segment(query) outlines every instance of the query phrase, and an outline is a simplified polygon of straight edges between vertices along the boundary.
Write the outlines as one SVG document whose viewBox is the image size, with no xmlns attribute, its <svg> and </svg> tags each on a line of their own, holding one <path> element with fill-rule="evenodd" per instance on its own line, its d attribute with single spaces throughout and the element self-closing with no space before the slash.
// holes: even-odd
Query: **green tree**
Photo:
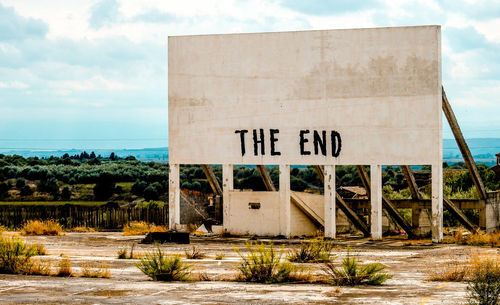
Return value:
<svg viewBox="0 0 500 305">
<path fill-rule="evenodd" d="M 106 200 L 113 195 L 115 188 L 115 183 L 114 183 L 112 175 L 106 172 L 101 174 L 93 190 L 95 199 L 100 200 Z"/>
<path fill-rule="evenodd" d="M 29 185 L 25 185 L 21 188 L 20 195 L 23 196 L 29 196 L 33 194 L 33 191 Z"/>
<path fill-rule="evenodd" d="M 61 199 L 64 200 L 70 200 L 71 196 L 71 194 L 72 194 L 70 189 L 69 186 L 64 186 L 61 192 Z"/>
<path fill-rule="evenodd" d="M 16 188 L 21 189 L 26 185 L 25 179 L 23 178 L 18 178 L 16 181 Z"/>
</svg>

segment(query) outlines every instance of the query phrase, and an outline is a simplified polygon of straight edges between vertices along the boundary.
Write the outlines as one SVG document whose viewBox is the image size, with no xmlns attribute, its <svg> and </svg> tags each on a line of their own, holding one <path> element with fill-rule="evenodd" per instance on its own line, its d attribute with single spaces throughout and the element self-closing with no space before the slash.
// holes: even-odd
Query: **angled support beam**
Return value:
<svg viewBox="0 0 500 305">
<path fill-rule="evenodd" d="M 401 215 L 391 202 L 382 193 L 382 198 L 383 208 L 387 211 L 389 215 L 407 234 L 409 238 L 414 238 L 417 236 L 414 232 L 410 225 Z M 358 165 L 357 168 L 361 178 L 363 182 L 363 180 L 369 181 L 367 172 L 364 166 Z M 369 187 L 369 182 L 364 186 Z M 370 192 L 368 187 L 366 192 Z"/>
<path fill-rule="evenodd" d="M 218 180 L 217 180 L 212 168 L 209 164 L 203 164 L 201 165 L 203 172 L 204 172 L 211 187 L 214 193 L 215 194 L 219 196 L 223 196 L 223 191 L 219 184 Z"/>
<path fill-rule="evenodd" d="M 366 237 L 370 236 L 370 231 L 368 227 L 362 219 L 350 208 L 337 191 L 335 191 L 336 204 L 342 211 L 353 225 L 361 231 Z M 315 165 L 314 168 L 320 179 L 324 184 L 324 171 L 322 167 L 318 165 Z"/>
<path fill-rule="evenodd" d="M 265 186 L 268 191 L 277 191 L 275 186 L 274 185 L 272 180 L 268 171 L 264 165 L 257 165 L 256 168 L 260 175 Z"/>
<path fill-rule="evenodd" d="M 478 227 L 468 220 L 468 218 L 463 214 L 461 210 L 457 208 L 453 202 L 449 199 L 443 196 L 443 200 L 444 206 L 454 217 L 458 219 L 461 224 L 468 230 L 474 233 L 478 231 Z"/>
<path fill-rule="evenodd" d="M 308 217 L 316 226 L 321 228 L 324 227 L 324 219 L 322 218 L 309 207 L 309 205 L 293 192 L 291 192 L 290 198 L 292 203 Z"/>
<path fill-rule="evenodd" d="M 410 190 L 412 199 L 416 199 L 421 200 L 422 198 L 421 194 L 419 192 L 417 184 L 411 169 L 408 165 L 401 165 L 402 171 L 404 175 Z"/>
<path fill-rule="evenodd" d="M 477 189 L 479 196 L 481 200 L 486 200 L 487 198 L 486 190 L 484 186 L 470 151 L 459 126 L 456 118 L 449 102 L 447 98 L 443 87 L 442 89 L 442 105 L 443 111 L 447 119 L 453 133 L 458 146 L 464 159 L 466 165 L 471 175 L 474 184 Z"/>
<path fill-rule="evenodd" d="M 359 217 L 352 209 L 351 210 L 345 201 L 344 201 L 338 192 L 335 193 L 336 199 L 336 203 L 337 205 L 343 212 L 351 222 L 352 223 L 363 233 L 365 237 L 369 237 L 370 235 L 370 230 L 366 224 Z"/>
</svg>

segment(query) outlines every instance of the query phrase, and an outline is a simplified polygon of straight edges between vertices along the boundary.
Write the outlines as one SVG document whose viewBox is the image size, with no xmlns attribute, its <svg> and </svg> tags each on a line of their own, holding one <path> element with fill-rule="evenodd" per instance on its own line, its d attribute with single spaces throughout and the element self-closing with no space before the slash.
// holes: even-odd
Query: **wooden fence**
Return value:
<svg viewBox="0 0 500 305">
<path fill-rule="evenodd" d="M 0 224 L 8 228 L 19 228 L 25 223 L 30 220 L 47 220 L 49 219 L 57 221 L 64 227 L 69 228 L 81 226 L 104 229 L 120 229 L 126 224 L 131 221 L 143 221 L 160 225 L 168 225 L 168 207 L 156 208 L 130 208 L 108 207 L 104 206 L 98 207 L 81 206 L 77 205 L 51 206 L 22 206 L 13 205 L 9 206 L 0 206 Z"/>
</svg>

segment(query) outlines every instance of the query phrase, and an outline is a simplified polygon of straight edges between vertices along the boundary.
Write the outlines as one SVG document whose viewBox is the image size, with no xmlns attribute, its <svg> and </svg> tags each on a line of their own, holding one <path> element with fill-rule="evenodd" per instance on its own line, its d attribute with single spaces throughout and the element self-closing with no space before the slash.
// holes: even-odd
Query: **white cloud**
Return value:
<svg viewBox="0 0 500 305">
<path fill-rule="evenodd" d="M 0 88 L 11 89 L 25 89 L 29 87 L 28 85 L 22 82 L 18 81 L 12 81 L 4 82 L 0 81 Z"/>
</svg>

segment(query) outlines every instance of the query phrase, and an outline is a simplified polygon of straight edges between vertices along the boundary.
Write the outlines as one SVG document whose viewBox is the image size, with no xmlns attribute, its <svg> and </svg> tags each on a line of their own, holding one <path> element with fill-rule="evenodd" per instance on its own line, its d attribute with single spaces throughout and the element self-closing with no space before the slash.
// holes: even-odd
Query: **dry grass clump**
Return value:
<svg viewBox="0 0 500 305">
<path fill-rule="evenodd" d="M 479 264 L 475 265 L 470 275 L 470 278 L 467 286 L 468 296 L 468 304 L 487 305 L 495 305 L 500 304 L 500 264 L 498 258 L 496 259 L 487 258 L 481 260 Z"/>
<path fill-rule="evenodd" d="M 54 275 L 61 277 L 69 277 L 73 276 L 72 267 L 70 260 L 66 257 L 63 257 L 59 262 L 58 266 L 58 270 L 56 274 Z"/>
<path fill-rule="evenodd" d="M 457 231 L 453 232 L 453 234 L 444 238 L 443 242 L 448 243 L 454 243 L 463 245 L 482 246 L 500 247 L 500 230 L 492 233 L 487 233 L 481 232 L 471 233 L 463 229 L 458 229 Z"/>
<path fill-rule="evenodd" d="M 82 269 L 80 277 L 95 278 L 111 278 L 111 274 L 109 271 L 108 266 L 106 263 L 102 262 L 83 262 L 82 261 L 81 266 Z"/>
<path fill-rule="evenodd" d="M 87 232 L 95 232 L 97 231 L 93 228 L 91 228 L 83 226 L 78 226 L 80 227 L 75 227 L 67 230 L 67 231 L 72 232 L 76 232 L 80 233 Z"/>
<path fill-rule="evenodd" d="M 387 280 L 393 277 L 393 275 L 382 271 L 387 267 L 382 264 L 375 263 L 360 264 L 356 255 L 351 255 L 348 249 L 347 255 L 343 260 L 340 267 L 336 267 L 331 261 L 325 262 L 323 270 L 326 272 L 329 277 L 329 281 L 331 284 L 343 286 L 368 285 L 382 285 Z"/>
<path fill-rule="evenodd" d="M 141 271 L 155 281 L 183 281 L 189 278 L 191 267 L 183 263 L 179 255 L 168 256 L 158 247 L 156 250 L 146 254 L 136 265 Z"/>
<path fill-rule="evenodd" d="M 22 274 L 26 272 L 30 269 L 31 265 L 31 258 L 37 255 L 37 249 L 29 245 L 23 240 L 21 238 L 15 237 L 10 238 L 6 237 L 0 237 L 0 273 L 17 274 Z"/>
<path fill-rule="evenodd" d="M 464 259 L 455 259 L 451 262 L 446 263 L 445 265 L 440 268 L 434 268 L 427 279 L 427 280 L 432 281 L 460 282 L 473 280 L 474 274 L 490 261 L 500 261 L 500 257 L 498 254 L 491 256 L 480 255 L 475 253 Z M 500 273 L 500 266 L 497 262 L 496 267 L 496 272 Z"/>
<path fill-rule="evenodd" d="M 132 243 L 131 248 L 129 253 L 126 248 L 122 248 L 117 251 L 117 258 L 120 259 L 133 259 L 141 257 L 139 255 L 135 255 L 134 252 L 135 244 L 133 244 Z"/>
<path fill-rule="evenodd" d="M 215 256 L 215 260 L 222 260 L 225 256 L 225 254 L 223 253 L 216 253 Z"/>
<path fill-rule="evenodd" d="M 142 222 L 134 221 L 125 225 L 123 229 L 123 235 L 142 235 L 151 232 L 161 232 L 168 231 L 168 228 L 164 226 L 159 226 L 141 221 Z"/>
<path fill-rule="evenodd" d="M 58 222 L 51 220 L 42 221 L 36 220 L 29 220 L 23 227 L 21 231 L 21 235 L 61 235 L 63 230 L 61 226 Z"/>
<path fill-rule="evenodd" d="M 272 283 L 295 282 L 306 282 L 311 280 L 311 274 L 306 269 L 298 267 L 289 262 L 282 262 L 282 252 L 275 250 L 273 244 L 271 243 L 267 245 L 263 243 L 259 244 L 247 243 L 246 247 L 248 251 L 246 254 L 241 253 L 239 249 L 234 250 L 239 254 L 243 261 L 237 267 L 240 272 L 238 279 L 239 281 L 265 283 L 268 284 Z"/>
<path fill-rule="evenodd" d="M 31 245 L 31 247 L 33 250 L 35 254 L 35 256 L 41 256 L 46 255 L 46 250 L 44 246 L 40 244 L 36 243 L 35 243 Z"/>
<path fill-rule="evenodd" d="M 431 272 L 428 278 L 429 281 L 436 281 L 457 282 L 461 282 L 466 280 L 469 276 L 470 268 L 467 262 L 463 262 L 456 260 L 452 260 L 454 261 L 448 262 L 439 268 L 434 268 Z"/>
<path fill-rule="evenodd" d="M 194 246 L 192 246 L 191 250 L 185 250 L 185 252 L 186 258 L 191 259 L 203 259 L 206 255 L 198 248 Z"/>
<path fill-rule="evenodd" d="M 29 269 L 26 272 L 27 275 L 38 275 L 49 276 L 53 275 L 52 272 L 52 266 L 50 262 L 51 261 L 42 261 L 38 260 L 32 262 Z"/>
<path fill-rule="evenodd" d="M 326 262 L 330 260 L 330 254 L 333 248 L 333 243 L 318 238 L 313 240 L 310 242 L 305 242 L 301 243 L 299 247 L 293 249 L 289 252 L 287 257 L 290 262 L 303 263 L 311 263 Z"/>
</svg>

